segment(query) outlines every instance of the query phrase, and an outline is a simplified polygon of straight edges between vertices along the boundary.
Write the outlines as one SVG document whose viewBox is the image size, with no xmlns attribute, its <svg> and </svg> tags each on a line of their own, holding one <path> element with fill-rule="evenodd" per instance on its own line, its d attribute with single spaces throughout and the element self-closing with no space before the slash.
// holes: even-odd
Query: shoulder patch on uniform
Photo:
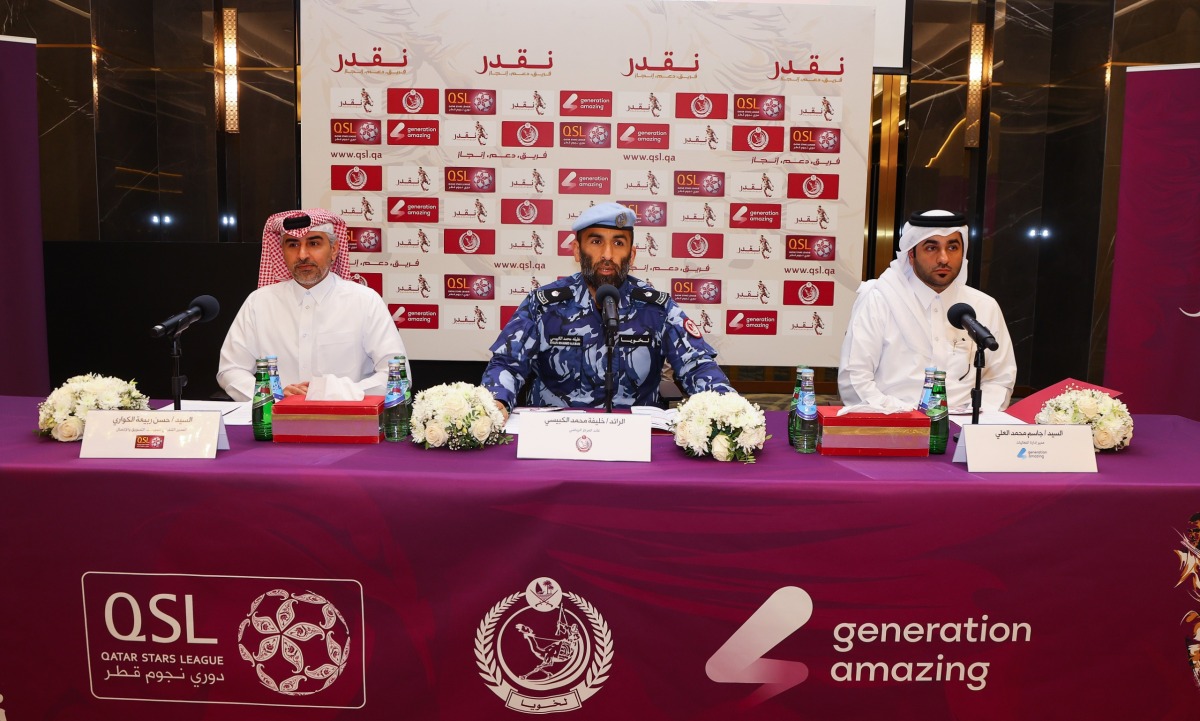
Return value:
<svg viewBox="0 0 1200 721">
<path fill-rule="evenodd" d="M 702 332 L 695 322 L 694 322 L 689 318 L 685 318 L 683 326 L 686 332 L 696 338 L 702 338 Z"/>
<path fill-rule="evenodd" d="M 633 300 L 660 305 L 665 305 L 669 297 L 668 293 L 649 288 L 635 288 L 631 294 L 631 299 Z"/>
<path fill-rule="evenodd" d="M 537 300 L 540 304 L 545 305 L 562 302 L 567 300 L 573 296 L 569 289 L 560 287 L 551 289 L 542 288 L 537 290 L 534 294 Z"/>
</svg>

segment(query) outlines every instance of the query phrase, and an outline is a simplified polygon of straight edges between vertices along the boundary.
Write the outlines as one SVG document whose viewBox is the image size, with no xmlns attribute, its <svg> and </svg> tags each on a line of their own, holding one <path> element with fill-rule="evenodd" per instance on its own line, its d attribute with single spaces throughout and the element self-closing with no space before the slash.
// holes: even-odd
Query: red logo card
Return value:
<svg viewBox="0 0 1200 721">
<path fill-rule="evenodd" d="M 723 233 L 696 233 L 678 232 L 672 234 L 672 257 L 683 258 L 723 258 Z"/>
<path fill-rule="evenodd" d="M 493 276 L 479 275 L 447 274 L 444 278 L 444 297 L 448 299 L 491 300 L 495 299 L 495 282 Z"/>
<path fill-rule="evenodd" d="M 559 192 L 565 194 L 583 194 L 608 195 L 611 190 L 611 171 L 606 169 L 559 168 Z"/>
<path fill-rule="evenodd" d="M 781 229 L 782 217 L 781 204 L 747 203 L 732 203 L 730 209 L 730 227 L 736 229 Z"/>
<path fill-rule="evenodd" d="M 657 201 L 636 201 L 618 200 L 617 202 L 633 210 L 637 215 L 637 226 L 663 227 L 667 226 L 667 207 L 665 202 Z"/>
<path fill-rule="evenodd" d="M 437 223 L 439 219 L 439 199 L 433 198 L 399 197 L 389 196 L 387 202 L 389 222 L 428 223 Z"/>
<path fill-rule="evenodd" d="M 713 120 L 726 119 L 728 115 L 728 96 L 723 93 L 708 94 L 704 93 L 677 93 L 675 97 L 675 117 L 685 119 L 698 119 Z"/>
<path fill-rule="evenodd" d="M 446 105 L 446 113 L 458 115 L 495 115 L 497 104 L 495 90 L 471 89 L 447 89 L 445 93 Z"/>
<path fill-rule="evenodd" d="M 786 235 L 786 259 L 791 260 L 820 261 L 831 261 L 836 259 L 836 238 L 832 236 L 804 235 Z"/>
<path fill-rule="evenodd" d="M 677 303 L 698 304 L 718 304 L 722 302 L 722 281 L 717 279 L 679 278 L 671 279 L 671 296 Z"/>
<path fill-rule="evenodd" d="M 438 89 L 430 88 L 387 88 L 387 114 L 412 114 L 437 115 L 440 111 L 440 98 Z"/>
<path fill-rule="evenodd" d="M 835 283 L 831 281 L 784 281 L 784 294 L 783 299 L 784 305 L 796 305 L 829 306 L 833 305 Z"/>
<path fill-rule="evenodd" d="M 553 201 L 548 199 L 520 199 L 506 198 L 501 200 L 501 224 L 550 225 L 554 224 L 553 211 Z"/>
<path fill-rule="evenodd" d="M 787 177 L 787 198 L 814 199 L 838 199 L 840 178 L 837 174 L 797 173 L 789 173 Z"/>
<path fill-rule="evenodd" d="M 776 311 L 768 310 L 746 310 L 726 309 L 726 335 L 776 335 L 778 323 Z"/>
<path fill-rule="evenodd" d="M 557 256 L 573 256 L 573 245 L 576 235 L 573 231 L 558 231 Z"/>
<path fill-rule="evenodd" d="M 790 152 L 822 153 L 840 153 L 840 130 L 832 128 L 814 128 L 792 127 L 790 131 Z"/>
<path fill-rule="evenodd" d="M 553 147 L 556 135 L 553 122 L 533 121 L 502 121 L 501 144 L 506 147 Z"/>
<path fill-rule="evenodd" d="M 360 120 L 332 119 L 331 124 L 331 142 L 335 144 L 350 144 L 377 145 L 381 143 L 381 135 L 380 120 Z"/>
<path fill-rule="evenodd" d="M 440 121 L 423 119 L 388 119 L 387 124 L 388 131 L 387 144 L 392 145 L 423 146 L 434 146 L 440 143 Z"/>
<path fill-rule="evenodd" d="M 382 252 L 382 229 L 375 227 L 348 227 L 348 231 L 350 236 L 349 250 L 355 252 Z"/>
<path fill-rule="evenodd" d="M 724 197 L 725 193 L 725 173 L 712 171 L 674 171 L 674 195 L 682 196 Z"/>
<path fill-rule="evenodd" d="M 617 123 L 617 148 L 644 149 L 666 149 L 670 147 L 670 124 L 639 123 Z"/>
<path fill-rule="evenodd" d="M 370 288 L 382 297 L 383 291 L 382 273 L 367 273 L 351 272 L 349 280 Z"/>
<path fill-rule="evenodd" d="M 589 148 L 611 148 L 611 125 L 607 123 L 577 122 L 560 122 L 559 127 L 559 147 Z"/>
<path fill-rule="evenodd" d="M 732 149 L 736 151 L 759 152 L 782 152 L 784 147 L 784 128 L 777 126 L 737 125 L 732 127 Z"/>
<path fill-rule="evenodd" d="M 330 186 L 331 190 L 374 191 L 382 191 L 382 167 L 370 165 L 332 165 L 330 169 Z"/>
<path fill-rule="evenodd" d="M 445 191 L 452 192 L 492 193 L 496 192 L 497 183 L 495 170 L 487 167 L 447 167 L 445 171 Z"/>
<path fill-rule="evenodd" d="M 494 229 L 443 229 L 443 249 L 446 254 L 461 254 L 494 255 L 496 244 Z"/>
<path fill-rule="evenodd" d="M 785 97 L 780 95 L 757 95 L 735 94 L 734 99 L 734 120 L 763 121 L 776 121 L 783 120 L 785 116 Z"/>
</svg>

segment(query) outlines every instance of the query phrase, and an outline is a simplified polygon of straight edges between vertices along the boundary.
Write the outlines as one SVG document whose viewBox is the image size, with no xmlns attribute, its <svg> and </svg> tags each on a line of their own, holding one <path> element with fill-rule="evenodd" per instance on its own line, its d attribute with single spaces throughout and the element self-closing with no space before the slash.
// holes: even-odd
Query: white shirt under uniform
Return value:
<svg viewBox="0 0 1200 721">
<path fill-rule="evenodd" d="M 235 401 L 251 400 L 254 392 L 256 360 L 272 354 L 277 355 L 280 379 L 284 386 L 304 382 L 329 374 L 350 379 L 367 394 L 382 395 L 385 389 L 389 359 L 405 353 L 405 347 L 383 300 L 371 289 L 330 274 L 309 290 L 290 279 L 260 288 L 249 295 L 236 316 L 221 349 L 217 381 Z"/>
</svg>

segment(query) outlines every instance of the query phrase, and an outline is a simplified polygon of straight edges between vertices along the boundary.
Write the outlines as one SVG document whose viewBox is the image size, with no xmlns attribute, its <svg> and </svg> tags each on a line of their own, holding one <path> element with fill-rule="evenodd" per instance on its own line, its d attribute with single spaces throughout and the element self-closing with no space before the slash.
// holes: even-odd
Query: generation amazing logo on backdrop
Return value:
<svg viewBox="0 0 1200 721">
<path fill-rule="evenodd" d="M 427 330 L 435 330 L 439 328 L 440 315 L 439 306 L 435 304 L 406 303 L 408 304 L 388 304 L 388 309 L 395 324 L 398 329 L 404 329 L 411 328 Z"/>
<path fill-rule="evenodd" d="M 364 641 L 366 636 L 361 585 L 355 580 L 88 572 L 81 577 L 89 676 L 93 696 L 106 699 L 332 708 L 362 708 L 365 704 Z"/>
</svg>

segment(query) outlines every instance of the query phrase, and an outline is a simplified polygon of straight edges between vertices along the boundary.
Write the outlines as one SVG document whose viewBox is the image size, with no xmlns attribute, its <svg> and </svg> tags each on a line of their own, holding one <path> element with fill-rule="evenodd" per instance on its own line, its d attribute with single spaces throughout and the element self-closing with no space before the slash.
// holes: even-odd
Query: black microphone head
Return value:
<svg viewBox="0 0 1200 721">
<path fill-rule="evenodd" d="M 189 307 L 198 307 L 201 312 L 198 322 L 207 322 L 215 318 L 219 312 L 219 303 L 212 295 L 204 295 L 194 298 Z"/>
<path fill-rule="evenodd" d="M 965 303 L 956 303 L 947 311 L 947 318 L 954 327 L 960 329 L 964 329 L 963 318 L 967 316 L 974 318 L 975 314 L 973 307 Z"/>
<path fill-rule="evenodd" d="M 615 285 L 608 284 L 603 284 L 596 290 L 595 297 L 598 304 L 602 306 L 606 299 L 611 298 L 615 305 L 619 305 L 619 292 Z"/>
</svg>

